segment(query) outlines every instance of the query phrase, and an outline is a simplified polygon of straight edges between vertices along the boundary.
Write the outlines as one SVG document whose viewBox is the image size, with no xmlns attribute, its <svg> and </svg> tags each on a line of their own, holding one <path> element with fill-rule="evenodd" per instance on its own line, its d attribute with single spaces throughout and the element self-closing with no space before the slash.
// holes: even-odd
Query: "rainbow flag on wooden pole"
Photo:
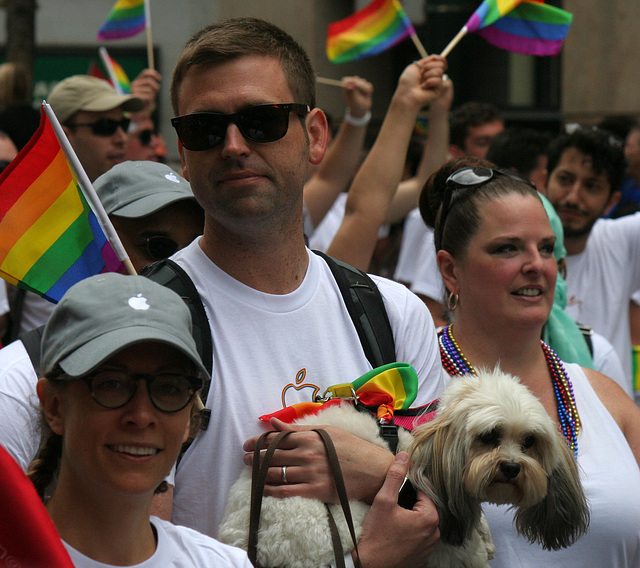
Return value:
<svg viewBox="0 0 640 568">
<path fill-rule="evenodd" d="M 149 0 L 117 0 L 115 5 L 109 13 L 105 22 L 98 31 L 97 38 L 100 41 L 114 40 L 128 38 L 146 30 L 148 65 L 149 68 L 154 69 L 154 60 L 152 39 L 151 24 Z"/>
<path fill-rule="evenodd" d="M 105 47 L 99 47 L 99 54 L 104 67 L 114 88 L 120 94 L 131 94 L 131 84 L 126 73 L 116 60 L 109 55 Z"/>
<path fill-rule="evenodd" d="M 131 37 L 143 31 L 146 25 L 145 0 L 117 0 L 114 6 L 109 13 L 105 22 L 100 28 L 97 34 L 97 39 L 100 41 L 120 39 Z"/>
<path fill-rule="evenodd" d="M 9 282 L 36 293 L 53 302 L 58 302 L 70 286 L 89 276 L 104 272 L 136 273 L 87 176 L 79 162 L 50 106 L 44 101 L 39 128 L 27 144 L 0 176 L 0 276 Z"/>
<path fill-rule="evenodd" d="M 462 38 L 468 33 L 473 32 L 479 34 L 488 42 L 500 48 L 522 54 L 544 56 L 558 54 L 572 22 L 572 14 L 556 7 L 547 5 L 541 0 L 484 0 L 468 21 L 442 52 L 442 56 L 446 57 Z"/>
<path fill-rule="evenodd" d="M 414 28 L 398 0 L 375 0 L 363 8 L 345 19 L 330 24 L 328 28 L 326 51 L 329 60 L 336 64 L 356 60 L 380 54 L 410 36 L 422 58 L 427 57 L 427 53 L 419 39 Z"/>
</svg>

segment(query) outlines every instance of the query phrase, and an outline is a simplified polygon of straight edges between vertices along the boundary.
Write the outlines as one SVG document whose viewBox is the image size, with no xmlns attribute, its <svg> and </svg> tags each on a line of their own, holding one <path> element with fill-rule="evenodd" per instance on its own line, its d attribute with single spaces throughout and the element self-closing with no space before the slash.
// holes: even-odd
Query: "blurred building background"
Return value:
<svg viewBox="0 0 640 568">
<path fill-rule="evenodd" d="M 587 2 L 583 0 L 550 0 L 546 2 L 574 13 L 574 20 L 560 56 L 540 58 L 519 55 L 497 49 L 473 34 L 465 37 L 449 56 L 449 73 L 455 84 L 454 106 L 471 99 L 488 101 L 498 106 L 509 123 L 533 126 L 556 132 L 564 121 L 596 122 L 605 115 L 618 114 L 640 116 L 640 2 L 636 0 L 608 0 L 604 2 Z M 249 15 L 265 18 L 284 28 L 307 48 L 320 76 L 337 79 L 345 75 L 360 75 L 372 81 L 375 87 L 374 120 L 381 120 L 400 72 L 411 61 L 420 57 L 412 42 L 408 41 L 377 57 L 353 63 L 335 65 L 329 62 L 325 53 L 326 30 L 329 23 L 345 17 L 367 4 L 364 0 L 150 0 L 155 66 L 164 77 L 159 104 L 159 125 L 169 145 L 170 158 L 177 158 L 176 139 L 169 125 L 170 110 L 168 90 L 172 68 L 184 42 L 193 33 L 208 23 L 222 18 Z M 38 0 L 0 0 L 0 58 L 5 59 L 8 33 L 16 33 L 17 27 L 7 29 L 7 13 L 12 3 L 31 2 L 36 5 L 35 14 L 34 105 L 38 105 L 57 81 L 73 73 L 86 73 L 91 61 L 98 59 L 96 34 L 116 0 Z M 479 5 L 480 0 L 405 0 L 403 4 L 428 52 L 439 53 Z M 131 79 L 147 64 L 145 35 L 140 34 L 132 38 L 104 43 L 112 56 L 125 68 Z M 318 85 L 318 104 L 338 119 L 345 108 L 339 87 Z"/>
</svg>

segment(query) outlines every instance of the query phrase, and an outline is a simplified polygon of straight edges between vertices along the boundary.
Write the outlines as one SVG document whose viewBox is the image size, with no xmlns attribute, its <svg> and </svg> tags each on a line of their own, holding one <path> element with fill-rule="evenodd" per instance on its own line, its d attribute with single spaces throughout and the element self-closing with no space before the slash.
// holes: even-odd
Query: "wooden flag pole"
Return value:
<svg viewBox="0 0 640 568">
<path fill-rule="evenodd" d="M 328 85 L 340 87 L 342 87 L 342 81 L 328 78 L 320 77 L 318 76 L 316 79 L 318 83 Z"/>
<path fill-rule="evenodd" d="M 153 48 L 152 35 L 150 13 L 149 0 L 144 0 L 145 16 L 145 22 L 147 45 L 148 68 L 154 70 L 155 68 Z"/>
<path fill-rule="evenodd" d="M 425 58 L 429 56 L 426 50 L 415 32 L 414 32 L 410 34 L 411 39 L 416 47 L 418 51 L 420 54 L 421 58 Z"/>
<path fill-rule="evenodd" d="M 459 42 L 466 34 L 468 30 L 466 26 L 463 26 L 461 29 L 445 48 L 440 55 L 443 57 L 447 57 L 448 55 Z"/>
</svg>

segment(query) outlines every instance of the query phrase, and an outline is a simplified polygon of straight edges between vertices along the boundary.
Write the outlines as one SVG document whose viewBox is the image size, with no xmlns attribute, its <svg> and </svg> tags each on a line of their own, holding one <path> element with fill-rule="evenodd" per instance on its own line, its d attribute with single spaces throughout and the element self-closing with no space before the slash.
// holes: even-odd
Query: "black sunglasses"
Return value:
<svg viewBox="0 0 640 568">
<path fill-rule="evenodd" d="M 171 122 L 176 131 L 182 145 L 187 149 L 193 151 L 204 151 L 215 147 L 223 142 L 229 123 L 235 124 L 246 139 L 255 142 L 263 143 L 276 141 L 284 137 L 288 131 L 289 119 L 289 113 L 294 112 L 300 116 L 306 116 L 310 109 L 308 105 L 293 103 L 286 104 L 271 104 L 254 106 L 233 114 L 226 114 L 207 112 L 195 113 L 172 118 Z"/>
<path fill-rule="evenodd" d="M 144 147 L 148 147 L 151 143 L 154 136 L 158 136 L 154 129 L 146 129 L 135 133 L 139 140 L 141 145 Z"/>
<path fill-rule="evenodd" d="M 445 223 L 451 208 L 454 193 L 458 190 L 465 190 L 482 186 L 497 176 L 505 176 L 525 183 L 530 186 L 535 190 L 535 185 L 527 179 L 516 173 L 507 170 L 503 170 L 484 167 L 468 167 L 459 170 L 453 173 L 447 178 L 441 211 L 437 230 L 434 236 L 436 250 L 441 250 Z"/>
<path fill-rule="evenodd" d="M 127 133 L 130 123 L 130 119 L 125 117 L 120 120 L 115 120 L 111 118 L 101 118 L 91 123 L 69 123 L 65 125 L 68 127 L 90 127 L 93 135 L 105 137 L 113 136 L 119 127 L 126 133 Z"/>
<path fill-rule="evenodd" d="M 176 241 L 169 237 L 161 235 L 154 235 L 146 239 L 146 248 L 149 256 L 156 260 L 162 260 L 167 258 L 174 254 L 178 249 L 178 244 Z"/>
<path fill-rule="evenodd" d="M 156 375 L 144 374 L 128 374 L 124 372 L 100 370 L 87 376 L 81 378 L 87 385 L 94 399 L 100 406 L 111 409 L 121 408 L 132 400 L 137 390 L 137 380 L 145 380 L 150 399 L 155 408 L 165 413 L 173 413 L 184 409 L 193 398 L 198 390 L 202 388 L 203 382 L 201 378 L 170 373 Z"/>
</svg>

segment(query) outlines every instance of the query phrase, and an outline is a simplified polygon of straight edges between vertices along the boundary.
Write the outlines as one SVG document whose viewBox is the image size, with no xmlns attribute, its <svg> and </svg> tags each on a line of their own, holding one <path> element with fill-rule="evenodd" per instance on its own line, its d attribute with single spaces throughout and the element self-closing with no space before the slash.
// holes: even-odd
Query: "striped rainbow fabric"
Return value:
<svg viewBox="0 0 640 568">
<path fill-rule="evenodd" d="M 489 26 L 507 14 L 524 0 L 484 0 L 465 25 L 468 32 L 474 32 L 485 27 Z"/>
<path fill-rule="evenodd" d="M 546 56 L 558 54 L 567 35 L 572 21 L 572 14 L 554 6 L 546 5 L 543 1 L 535 0 L 524 0 L 505 15 L 496 20 L 490 25 L 484 23 L 480 16 L 475 17 L 480 8 L 476 12 L 467 25 L 468 31 L 474 31 L 494 46 L 514 52 L 529 55 Z M 484 1 L 481 7 L 488 3 Z"/>
<path fill-rule="evenodd" d="M 99 30 L 96 38 L 101 41 L 118 39 L 130 37 L 139 33 L 145 28 L 146 22 L 144 0 L 118 0 L 108 15 L 106 21 Z"/>
<path fill-rule="evenodd" d="M 398 0 L 375 0 L 363 8 L 345 19 L 330 24 L 328 28 L 326 50 L 329 60 L 336 64 L 360 59 L 376 55 L 390 48 L 416 32 Z"/>
<path fill-rule="evenodd" d="M 126 73 L 120 64 L 113 58 L 112 58 L 104 47 L 100 47 L 99 52 L 102 62 L 113 86 L 119 94 L 131 94 L 131 83 Z"/>
<path fill-rule="evenodd" d="M 396 362 L 381 366 L 373 369 L 352 382 L 331 386 L 325 395 L 330 394 L 329 400 L 322 402 L 304 402 L 291 405 L 274 412 L 259 417 L 260 421 L 268 422 L 274 417 L 288 423 L 307 415 L 315 414 L 328 405 L 338 404 L 356 394 L 360 404 L 368 407 L 377 408 L 377 418 L 384 424 L 390 423 L 395 411 L 408 409 L 415 400 L 417 394 L 418 378 L 416 372 L 409 363 Z"/>
<path fill-rule="evenodd" d="M 73 173 L 47 116 L 42 110 L 39 128 L 27 144 L 0 176 L 0 276 L 9 282 L 34 292 L 53 302 L 58 302 L 68 288 L 86 277 L 104 272 L 126 272 L 124 265 L 117 257 L 86 200 Z"/>
</svg>

